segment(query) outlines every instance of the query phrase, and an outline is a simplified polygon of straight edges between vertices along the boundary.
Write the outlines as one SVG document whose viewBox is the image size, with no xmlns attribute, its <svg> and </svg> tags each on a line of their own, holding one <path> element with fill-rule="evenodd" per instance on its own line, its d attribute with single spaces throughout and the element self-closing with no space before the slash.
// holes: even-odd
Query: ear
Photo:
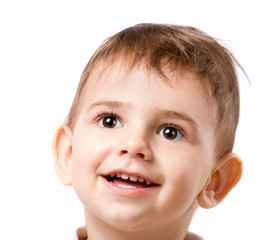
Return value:
<svg viewBox="0 0 268 240">
<path fill-rule="evenodd" d="M 219 159 L 211 175 L 206 183 L 204 187 L 198 196 L 198 201 L 200 206 L 204 208 L 211 208 L 219 204 L 227 195 L 231 190 L 239 181 L 242 175 L 242 169 L 243 167 L 242 162 L 238 155 L 232 153 L 228 153 Z"/>
<path fill-rule="evenodd" d="M 53 152 L 55 166 L 57 174 L 60 180 L 63 184 L 67 186 L 71 186 L 72 184 L 72 132 L 69 126 L 65 124 L 64 124 L 59 127 L 55 133 L 53 140 L 52 148 Z"/>
</svg>

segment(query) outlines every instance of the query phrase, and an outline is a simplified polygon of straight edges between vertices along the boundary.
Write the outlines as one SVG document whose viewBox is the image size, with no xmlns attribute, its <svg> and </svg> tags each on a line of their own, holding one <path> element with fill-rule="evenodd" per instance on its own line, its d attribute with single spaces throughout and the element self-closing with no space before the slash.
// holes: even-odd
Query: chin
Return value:
<svg viewBox="0 0 268 240">
<path fill-rule="evenodd" d="M 106 215 L 106 216 L 102 218 L 105 222 L 111 226 L 120 230 L 129 231 L 141 231 L 145 229 L 148 229 L 148 227 L 152 226 L 152 222 L 154 222 L 154 219 L 148 220 L 148 215 L 143 212 L 144 213 L 139 214 L 134 208 L 133 211 L 127 211 L 121 210 L 112 214 Z"/>
</svg>

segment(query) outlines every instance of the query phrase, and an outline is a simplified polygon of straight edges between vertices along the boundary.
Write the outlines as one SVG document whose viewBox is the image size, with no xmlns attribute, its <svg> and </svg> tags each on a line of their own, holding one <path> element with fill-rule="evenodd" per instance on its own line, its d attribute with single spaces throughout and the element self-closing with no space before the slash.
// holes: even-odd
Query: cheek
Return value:
<svg viewBox="0 0 268 240">
<path fill-rule="evenodd" d="M 183 169 L 177 166 L 177 167 L 173 169 L 177 169 L 176 174 L 177 175 L 169 176 L 166 180 L 164 188 L 160 196 L 159 201 L 162 210 L 160 214 L 164 217 L 173 221 L 182 217 L 183 216 L 187 216 L 191 213 L 196 210 L 197 203 L 196 200 L 196 188 L 194 178 L 195 180 L 194 174 L 189 173 L 186 168 Z"/>
<path fill-rule="evenodd" d="M 162 167 L 164 173 L 165 171 L 166 197 L 166 201 L 169 201 L 169 205 L 177 206 L 181 208 L 181 210 L 185 209 L 190 206 L 197 196 L 202 189 L 207 177 L 207 173 L 208 165 L 205 159 L 198 152 L 187 149 L 187 151 L 179 151 L 181 152 L 170 157 Z"/>
<path fill-rule="evenodd" d="M 105 138 L 102 137 L 104 136 L 99 136 L 92 131 L 89 130 L 85 128 L 86 129 L 81 129 L 77 134 L 73 136 L 73 146 L 72 151 L 73 165 L 74 169 L 80 168 L 81 172 L 82 172 L 86 169 L 89 171 L 95 170 L 104 158 L 107 151 L 106 147 L 108 143 L 105 143 Z"/>
<path fill-rule="evenodd" d="M 198 177 L 195 173 L 195 170 L 192 169 L 190 164 L 184 163 L 179 164 L 181 165 L 174 166 L 174 168 L 169 171 L 173 170 L 173 174 L 169 174 L 167 178 L 166 179 L 166 184 L 168 184 L 171 191 L 170 196 L 172 198 L 174 197 L 175 202 L 182 206 L 183 202 L 187 202 L 195 196 L 196 189 L 196 185 Z"/>
<path fill-rule="evenodd" d="M 98 177 L 98 168 L 105 157 L 105 152 L 102 144 L 98 144 L 102 141 L 97 141 L 88 136 L 78 136 L 77 139 L 73 145 L 72 154 L 72 183 L 75 190 L 80 200 L 85 204 L 86 206 L 92 197 L 92 189 L 95 189 L 97 183 Z"/>
<path fill-rule="evenodd" d="M 82 151 L 78 151 L 74 152 L 73 156 L 72 171 L 72 184 L 76 192 L 79 199 L 80 199 L 85 205 L 88 200 L 90 195 L 90 191 L 89 191 L 92 187 L 92 168 L 94 168 L 94 166 L 90 163 L 92 163 L 91 159 L 86 156 L 84 150 L 80 150 Z"/>
</svg>

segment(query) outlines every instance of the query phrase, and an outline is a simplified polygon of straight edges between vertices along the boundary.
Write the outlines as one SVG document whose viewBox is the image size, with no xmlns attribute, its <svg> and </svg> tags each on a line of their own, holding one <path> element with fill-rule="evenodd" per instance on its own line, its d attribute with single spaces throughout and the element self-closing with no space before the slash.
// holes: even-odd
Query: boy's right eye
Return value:
<svg viewBox="0 0 268 240">
<path fill-rule="evenodd" d="M 108 128 L 118 128 L 122 127 L 122 124 L 120 120 L 115 116 L 109 115 L 105 115 L 107 116 L 104 116 L 100 118 L 99 119 L 98 123 L 101 127 Z"/>
</svg>

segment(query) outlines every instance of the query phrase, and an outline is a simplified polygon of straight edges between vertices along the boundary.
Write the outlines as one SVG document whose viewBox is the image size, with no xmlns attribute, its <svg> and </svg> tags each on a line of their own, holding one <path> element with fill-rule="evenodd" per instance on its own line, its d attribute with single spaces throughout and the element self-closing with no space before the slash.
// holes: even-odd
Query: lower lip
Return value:
<svg viewBox="0 0 268 240">
<path fill-rule="evenodd" d="M 159 186 L 154 186 L 142 188 L 133 188 L 123 187 L 115 185 L 107 180 L 106 178 L 102 177 L 103 180 L 106 186 L 111 190 L 116 192 L 120 194 L 127 195 L 136 195 L 145 194 L 153 191 Z"/>
</svg>

